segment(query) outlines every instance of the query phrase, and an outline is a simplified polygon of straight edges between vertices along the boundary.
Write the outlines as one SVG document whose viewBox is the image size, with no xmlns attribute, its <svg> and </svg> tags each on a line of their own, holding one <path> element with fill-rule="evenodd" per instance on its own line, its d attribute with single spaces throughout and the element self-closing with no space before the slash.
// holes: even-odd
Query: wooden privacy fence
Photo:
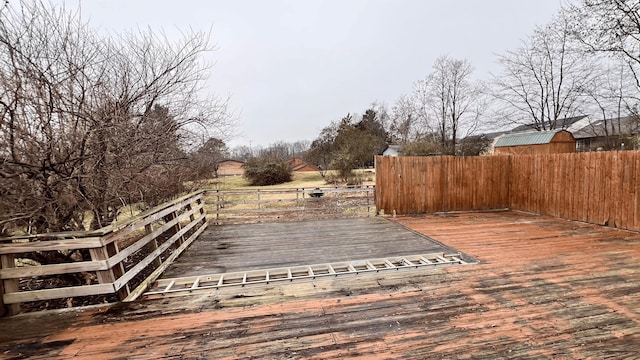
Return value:
<svg viewBox="0 0 640 360">
<path fill-rule="evenodd" d="M 505 208 L 509 206 L 509 156 L 479 157 L 434 156 L 432 157 L 376 157 L 376 207 L 386 213 L 410 214 L 445 211 Z"/>
<path fill-rule="evenodd" d="M 116 294 L 122 300 L 130 300 L 140 295 L 150 282 L 154 281 L 179 254 L 187 248 L 207 226 L 203 200 L 204 192 L 198 192 L 180 198 L 152 209 L 125 222 L 89 232 L 69 232 L 0 239 L 0 315 L 7 310 L 11 315 L 20 312 L 20 304 L 37 301 L 109 294 Z M 27 253 L 45 253 L 50 251 L 85 254 L 79 261 L 27 266 L 16 266 L 16 259 L 28 258 Z M 62 275 L 86 279 L 85 283 L 72 285 L 64 284 L 59 286 L 55 284 L 34 290 L 20 285 L 20 281 L 41 280 Z"/>
<path fill-rule="evenodd" d="M 640 151 L 623 151 L 519 156 L 450 157 L 376 157 L 376 207 L 388 213 L 409 214 L 446 211 L 495 209 L 509 208 L 632 230 L 640 231 Z"/>
<path fill-rule="evenodd" d="M 375 214 L 375 186 L 356 186 L 352 187 L 285 188 L 275 189 L 239 190 L 208 190 L 206 196 L 207 211 L 211 216 L 215 224 L 231 224 L 267 221 L 285 221 L 341 217 L 370 216 Z"/>
</svg>

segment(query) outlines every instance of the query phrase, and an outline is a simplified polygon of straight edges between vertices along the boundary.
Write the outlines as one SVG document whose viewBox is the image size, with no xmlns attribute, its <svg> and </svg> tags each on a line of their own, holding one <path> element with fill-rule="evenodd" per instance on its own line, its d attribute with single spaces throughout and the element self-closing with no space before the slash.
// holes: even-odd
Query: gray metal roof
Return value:
<svg viewBox="0 0 640 360">
<path fill-rule="evenodd" d="M 521 133 L 505 134 L 500 137 L 496 140 L 495 147 L 517 146 L 524 145 L 549 144 L 557 132 L 564 131 L 561 129 L 555 129 L 557 130 L 545 131 L 523 132 Z"/>
<path fill-rule="evenodd" d="M 575 123 L 579 121 L 588 117 L 588 115 L 582 115 L 578 116 L 566 118 L 563 118 L 550 121 L 545 121 L 549 127 L 552 127 L 556 129 L 566 129 Z M 511 132 L 520 132 L 536 130 L 542 126 L 539 124 L 531 123 L 529 124 L 524 124 L 516 127 L 511 130 Z"/>
<path fill-rule="evenodd" d="M 593 122 L 577 131 L 573 133 L 574 137 L 578 139 L 601 137 L 610 136 L 640 134 L 640 118 L 636 116 L 627 116 L 622 118 L 606 119 L 600 120 Z"/>
</svg>

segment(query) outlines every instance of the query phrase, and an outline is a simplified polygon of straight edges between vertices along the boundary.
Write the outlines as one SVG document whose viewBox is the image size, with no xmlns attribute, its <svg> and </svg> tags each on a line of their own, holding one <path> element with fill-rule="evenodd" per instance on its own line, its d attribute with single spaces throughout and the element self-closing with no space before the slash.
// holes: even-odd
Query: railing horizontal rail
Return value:
<svg viewBox="0 0 640 360">
<path fill-rule="evenodd" d="M 43 240 L 39 240 L 31 242 L 13 243 L 2 243 L 0 247 L 0 255 L 5 254 L 10 254 L 40 251 L 69 250 L 95 248 L 103 247 L 103 245 L 99 237 L 89 237 L 87 238 L 74 239 L 54 240 L 49 241 Z M 21 237 L 19 241 L 29 241 L 29 240 Z"/>
<path fill-rule="evenodd" d="M 16 267 L 14 268 L 0 269 L 0 279 L 13 279 L 39 276 L 43 276 L 65 274 L 94 271 L 107 270 L 110 268 L 108 261 L 104 260 L 97 261 L 89 261 L 75 262 L 56 264 L 33 266 Z"/>
<path fill-rule="evenodd" d="M 114 288 L 113 284 L 108 283 L 106 284 L 100 284 L 76 286 L 39 290 L 34 290 L 26 292 L 17 292 L 4 294 L 4 302 L 7 304 L 16 304 L 35 301 L 47 300 L 72 297 L 83 296 L 97 295 L 114 293 Z"/>
</svg>

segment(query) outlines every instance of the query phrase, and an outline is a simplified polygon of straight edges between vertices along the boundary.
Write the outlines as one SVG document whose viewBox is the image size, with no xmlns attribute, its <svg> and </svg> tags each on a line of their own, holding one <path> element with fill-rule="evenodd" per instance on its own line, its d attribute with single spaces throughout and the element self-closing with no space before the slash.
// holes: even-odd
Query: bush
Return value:
<svg viewBox="0 0 640 360">
<path fill-rule="evenodd" d="M 284 160 L 276 158 L 255 158 L 248 161 L 244 166 L 244 176 L 252 186 L 257 186 L 274 185 L 292 181 L 292 169 Z"/>
</svg>

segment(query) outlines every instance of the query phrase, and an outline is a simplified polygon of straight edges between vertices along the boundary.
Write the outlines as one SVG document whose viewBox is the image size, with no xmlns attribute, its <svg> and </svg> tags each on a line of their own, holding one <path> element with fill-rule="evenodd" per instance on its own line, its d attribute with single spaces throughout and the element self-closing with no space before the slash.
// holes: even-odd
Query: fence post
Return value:
<svg viewBox="0 0 640 360">
<path fill-rule="evenodd" d="M 109 269 L 96 272 L 99 283 L 102 284 L 114 283 L 117 278 L 121 277 L 124 273 L 124 268 L 122 263 L 119 263 Z M 107 260 L 118 252 L 116 245 L 116 240 L 114 240 L 100 248 L 89 249 L 92 261 Z M 129 286 L 128 284 L 117 291 L 118 296 L 121 300 L 127 297 L 129 293 Z"/>
<path fill-rule="evenodd" d="M 335 217 L 338 218 L 340 209 L 339 205 L 340 193 L 338 190 L 338 189 L 337 185 L 334 189 L 336 190 L 335 195 L 336 193 L 336 208 Z"/>
<path fill-rule="evenodd" d="M 219 221 L 220 203 L 220 190 L 216 190 L 216 225 L 220 225 Z"/>
<path fill-rule="evenodd" d="M 167 229 L 167 234 L 169 237 L 174 235 L 175 234 L 180 231 L 182 225 L 178 222 L 168 230 Z M 164 221 L 167 223 L 177 218 L 178 217 L 177 213 L 177 209 L 168 214 L 164 217 Z M 178 244 L 180 245 L 185 241 L 182 237 L 178 240 Z"/>
<path fill-rule="evenodd" d="M 199 211 L 203 218 L 202 222 L 203 224 L 207 222 L 206 218 L 207 214 L 206 215 L 205 207 L 203 206 Z M 202 204 L 204 205 L 203 203 L 203 198 L 198 198 L 196 202 L 196 203 L 198 206 Z"/>
<path fill-rule="evenodd" d="M 151 252 L 155 251 L 158 247 L 158 243 L 156 238 L 154 238 L 150 243 L 151 251 L 149 252 Z M 160 267 L 162 264 L 162 262 L 159 256 L 154 259 L 153 264 L 156 269 Z M 146 226 L 145 224 L 145 234 L 147 235 L 151 233 L 152 231 L 152 226 L 151 224 L 147 224 Z"/>
<path fill-rule="evenodd" d="M 306 208 L 306 204 L 305 189 L 303 188 L 301 189 L 302 195 L 302 207 L 303 209 L 302 214 L 302 218 L 305 219 L 307 218 Z"/>
<path fill-rule="evenodd" d="M 21 312 L 21 308 L 20 304 L 4 304 L 3 298 L 5 293 L 19 292 L 19 288 L 18 279 L 7 279 L 3 280 L 0 280 L 0 316 L 4 316 L 6 313 L 10 316 L 15 315 Z M 0 269 L 15 268 L 15 258 L 13 254 L 5 254 L 0 256 Z"/>
<path fill-rule="evenodd" d="M 370 188 L 367 184 L 365 195 L 367 199 L 367 217 L 370 217 L 370 200 L 369 196 Z"/>
<path fill-rule="evenodd" d="M 260 207 L 260 189 L 258 189 L 257 192 L 257 208 L 259 211 Z"/>
<path fill-rule="evenodd" d="M 7 314 L 8 310 L 4 303 L 3 298 L 5 292 L 4 291 L 4 287 L 3 282 L 4 281 L 0 280 L 0 317 L 4 317 Z"/>
</svg>

